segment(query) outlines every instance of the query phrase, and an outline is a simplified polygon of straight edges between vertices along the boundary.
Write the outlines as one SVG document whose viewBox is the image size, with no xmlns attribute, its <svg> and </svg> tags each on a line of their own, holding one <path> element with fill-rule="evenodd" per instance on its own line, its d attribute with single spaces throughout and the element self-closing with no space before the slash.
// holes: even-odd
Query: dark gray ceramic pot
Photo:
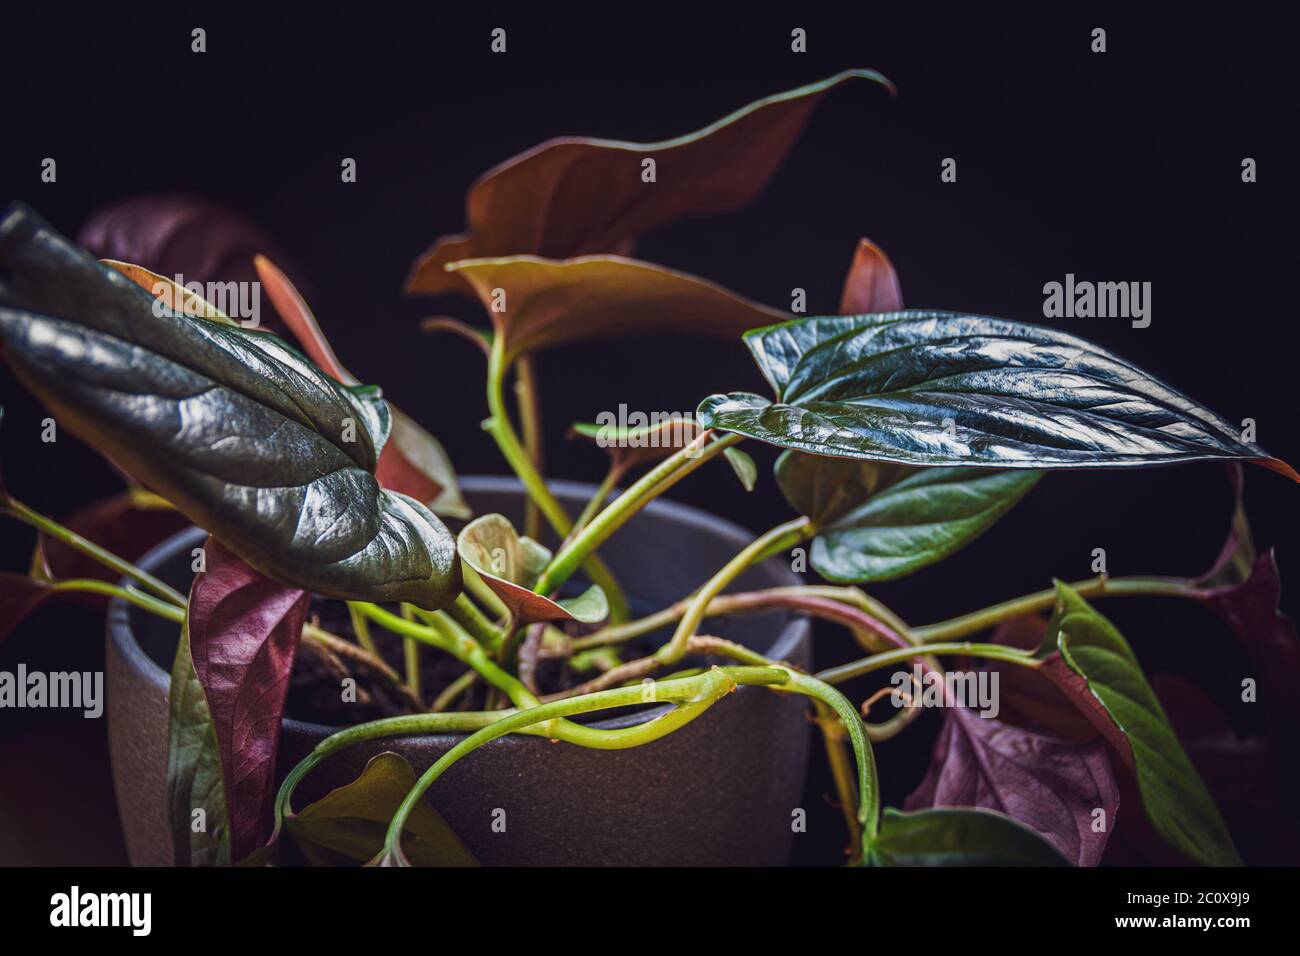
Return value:
<svg viewBox="0 0 1300 956">
<path fill-rule="evenodd" d="M 792 838 L 792 812 L 800 803 L 811 732 L 802 700 L 758 688 L 741 688 L 683 729 L 646 746 L 625 751 L 595 751 L 521 735 L 500 738 L 468 756 L 431 787 L 429 797 L 481 863 L 503 865 L 781 865 L 787 861 Z M 168 673 L 177 638 L 176 627 L 118 600 L 108 612 L 108 720 L 114 781 L 130 860 L 137 865 L 167 865 L 173 860 L 165 806 Z M 684 597 L 753 538 L 742 529 L 692 508 L 656 500 L 607 544 L 601 553 L 632 595 L 659 607 Z M 299 787 L 296 808 L 357 777 L 369 758 L 388 749 L 402 753 L 420 773 L 461 738 L 455 735 L 434 735 L 361 744 L 331 757 Z M 769 656 L 806 667 L 810 664 L 808 621 L 778 613 L 737 619 L 727 635 Z M 190 550 L 204 540 L 198 528 L 170 538 L 143 559 L 141 565 L 179 589 L 188 589 Z M 463 490 L 476 513 L 498 512 L 521 521 L 521 486 L 511 478 L 467 478 Z M 318 742 L 336 728 L 286 718 L 283 724 L 278 771 L 281 777 Z M 772 560 L 742 575 L 737 590 L 798 584 L 794 574 Z M 589 485 L 558 482 L 552 488 L 574 514 L 595 490 Z M 661 711 L 648 710 L 600 721 L 599 727 L 628 727 Z M 505 810 L 505 832 L 493 832 L 494 810 Z"/>
</svg>

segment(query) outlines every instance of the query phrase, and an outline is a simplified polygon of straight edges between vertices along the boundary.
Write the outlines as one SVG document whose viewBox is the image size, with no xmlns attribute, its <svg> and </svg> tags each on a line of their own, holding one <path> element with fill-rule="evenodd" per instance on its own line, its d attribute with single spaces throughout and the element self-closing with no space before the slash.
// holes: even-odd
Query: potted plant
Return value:
<svg viewBox="0 0 1300 956">
<path fill-rule="evenodd" d="M 1242 461 L 1300 479 L 1223 419 L 1122 359 L 1072 334 L 1003 318 L 906 309 L 886 256 L 864 239 L 849 272 L 839 316 L 802 317 L 755 304 L 700 279 L 624 257 L 636 235 L 679 216 L 734 209 L 762 189 L 821 97 L 842 84 L 888 82 L 871 71 L 853 71 L 757 102 L 695 134 L 655 144 L 555 139 L 486 173 L 468 194 L 468 234 L 441 239 L 412 270 L 409 292 L 473 294 L 492 320 L 489 332 L 440 318 L 426 327 L 466 335 L 485 355 L 487 429 L 516 479 L 459 482 L 439 442 L 340 364 L 297 288 L 266 258 L 254 262 L 263 289 L 303 351 L 235 321 L 207 297 L 135 263 L 96 260 L 17 205 L 0 220 L 0 341 L 8 367 L 56 416 L 133 480 L 126 510 L 177 510 L 196 524 L 135 563 L 4 493 L 4 511 L 40 532 L 32 573 L 3 577 L 6 627 L 53 594 L 111 594 L 109 701 L 115 771 L 134 857 L 188 863 L 781 863 L 787 851 L 806 754 L 807 710 L 821 734 L 844 814 L 848 860 L 861 864 L 1098 863 L 1123 785 L 1133 788 L 1153 834 L 1190 861 L 1238 863 L 1231 835 L 1127 642 L 1093 604 L 1112 595 L 1150 595 L 1198 601 L 1233 625 L 1252 653 L 1296 641 L 1292 624 L 1275 612 L 1279 585 L 1272 554 L 1255 555 L 1240 498 Z M 921 571 L 974 541 L 1050 471 L 1154 466 L 1204 459 L 1228 461 L 1238 490 L 1237 518 L 1218 565 L 1201 579 L 1095 577 L 922 627 L 907 623 L 861 587 Z M 540 470 L 533 355 L 585 337 L 675 333 L 741 337 L 773 392 L 705 396 L 694 416 L 574 425 L 574 432 L 609 451 L 609 472 L 595 487 L 547 481 Z M 758 537 L 663 500 L 677 483 L 719 458 L 748 486 L 757 476 L 743 443 L 780 447 L 774 475 L 792 511 Z M 904 809 L 882 807 L 871 743 L 904 733 L 925 705 L 946 708 L 931 770 Z M 863 649 L 854 663 L 810 674 L 808 617 L 846 627 Z M 888 676 L 896 713 L 881 722 L 836 688 L 868 673 Z M 1000 717 L 980 710 L 982 681 L 1000 676 Z M 77 557 L 102 563 L 110 578 L 60 573 Z M 787 565 L 802 554 L 827 584 L 805 584 Z M 284 712 L 294 685 L 300 714 Z"/>
</svg>

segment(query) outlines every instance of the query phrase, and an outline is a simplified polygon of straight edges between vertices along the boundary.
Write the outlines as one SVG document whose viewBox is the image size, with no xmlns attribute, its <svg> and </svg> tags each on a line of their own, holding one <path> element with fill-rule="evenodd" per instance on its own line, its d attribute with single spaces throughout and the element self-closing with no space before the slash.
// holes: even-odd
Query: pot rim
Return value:
<svg viewBox="0 0 1300 956">
<path fill-rule="evenodd" d="M 133 606 L 119 596 L 111 599 L 106 616 L 107 635 L 126 662 L 165 694 L 169 692 L 170 674 L 147 654 L 136 639 L 130 620 Z M 731 540 L 738 551 L 752 541 L 752 533 L 731 521 L 679 502 L 657 498 L 643 509 L 643 513 L 678 524 L 688 525 Z M 810 633 L 810 623 L 806 616 L 794 614 L 787 622 L 765 655 L 777 661 L 787 658 Z M 147 570 L 149 565 L 171 555 L 186 543 L 205 539 L 208 533 L 195 525 L 176 533 L 146 552 L 136 563 Z M 523 485 L 518 479 L 506 476 L 460 475 L 461 488 L 487 493 L 524 493 Z M 599 729 L 623 729 L 647 722 L 671 710 L 673 705 L 666 705 L 594 721 L 587 725 Z M 286 717 L 282 721 L 282 732 L 309 737 L 326 737 L 355 725 L 335 726 Z M 598 489 L 596 485 L 579 481 L 553 480 L 547 484 L 558 496 L 577 495 L 589 497 Z M 458 740 L 468 735 L 463 733 L 410 734 L 410 739 Z M 801 583 L 793 571 L 782 567 L 778 573 L 788 578 L 791 585 Z M 740 687 L 741 692 L 759 691 L 763 688 Z M 130 581 L 124 577 L 119 583 L 125 587 Z"/>
</svg>

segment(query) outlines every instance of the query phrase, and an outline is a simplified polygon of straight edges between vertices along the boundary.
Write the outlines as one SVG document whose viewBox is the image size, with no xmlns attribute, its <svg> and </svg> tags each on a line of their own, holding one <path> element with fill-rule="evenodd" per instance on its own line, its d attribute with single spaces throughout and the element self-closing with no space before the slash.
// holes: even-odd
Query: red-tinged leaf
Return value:
<svg viewBox="0 0 1300 956">
<path fill-rule="evenodd" d="M 529 256 L 461 261 L 452 267 L 478 295 L 494 324 L 495 334 L 503 340 L 506 360 L 575 340 L 660 335 L 714 336 L 734 339 L 745 331 L 789 319 L 788 315 L 744 299 L 713 283 L 673 270 L 615 256 L 594 256 L 558 261 Z"/>
<path fill-rule="evenodd" d="M 101 259 L 101 263 L 119 272 L 160 300 L 164 306 L 174 312 L 225 323 L 234 324 L 231 319 L 200 295 L 176 283 L 173 279 L 162 276 L 142 266 L 113 259 Z"/>
<path fill-rule="evenodd" d="M 468 517 L 470 512 L 462 497 L 448 455 L 435 438 L 389 402 L 392 418 L 392 432 L 380 455 L 375 474 L 381 486 L 407 495 L 427 505 L 437 514 L 458 517 Z M 341 363 L 302 295 L 284 273 L 267 258 L 259 255 L 254 260 L 256 271 L 271 302 L 295 338 L 315 364 L 342 384 L 354 386 L 361 384 Z"/>
<path fill-rule="evenodd" d="M 472 184 L 467 200 L 468 234 L 441 238 L 414 266 L 407 291 L 431 294 L 469 291 L 462 281 L 468 277 L 447 272 L 444 265 L 458 260 L 526 254 L 556 258 L 624 251 L 628 239 L 679 218 L 728 211 L 746 205 L 764 187 L 798 137 L 813 110 L 827 92 L 857 77 L 890 84 L 873 70 L 850 70 L 816 83 L 759 100 L 695 133 L 656 143 L 636 143 L 573 137 L 552 139 L 494 168 Z M 643 182 L 643 160 L 655 160 L 655 182 Z"/>
<path fill-rule="evenodd" d="M 989 660 L 984 666 L 999 673 L 1000 718 L 1010 723 L 1039 731 L 1072 743 L 1081 743 L 1096 740 L 1101 736 L 1097 729 L 1061 691 L 1055 683 L 1042 673 L 1042 668 L 1031 669 Z M 1000 624 L 992 636 L 992 642 L 1029 650 L 1037 649 L 1042 643 L 1048 622 L 1042 615 L 1030 614 L 1011 619 Z"/>
<path fill-rule="evenodd" d="M 129 491 L 90 504 L 62 521 L 64 526 L 117 556 L 133 562 L 153 547 L 190 525 L 189 519 L 174 509 L 138 507 L 137 496 Z M 38 537 L 34 563 L 39 572 L 52 579 L 93 578 L 115 583 L 121 575 L 59 540 L 43 534 Z M 107 603 L 107 596 L 85 594 L 78 597 L 99 604 Z"/>
<path fill-rule="evenodd" d="M 839 312 L 845 315 L 899 311 L 903 305 L 900 283 L 892 264 L 882 250 L 864 237 L 859 244 L 845 282 Z"/>
<path fill-rule="evenodd" d="M 1257 555 L 1244 505 L 1244 468 L 1234 463 L 1228 469 L 1234 496 L 1234 512 L 1228 535 L 1213 568 L 1196 580 L 1199 601 L 1231 627 L 1253 663 L 1253 673 L 1241 676 L 1255 678 L 1259 701 L 1265 709 L 1270 743 L 1281 779 L 1292 793 L 1300 795 L 1300 698 L 1300 641 L 1294 620 L 1280 611 L 1281 588 L 1280 573 L 1273 550 Z"/>
<path fill-rule="evenodd" d="M 309 603 L 308 593 L 278 584 L 253 569 L 211 537 L 204 546 L 206 570 L 196 576 L 191 590 L 188 623 L 193 668 L 204 690 L 220 752 L 231 831 L 231 861 L 236 862 L 262 844 L 273 792 L 276 753 L 290 674 Z"/>
<path fill-rule="evenodd" d="M 609 615 L 607 599 L 600 587 L 594 585 L 578 597 L 556 600 L 532 590 L 553 555 L 549 550 L 529 537 L 519 535 L 508 519 L 498 514 L 486 514 L 467 524 L 457 537 L 457 550 L 461 559 L 470 565 L 507 608 L 516 626 L 545 621 L 575 620 L 585 624 L 599 623 Z"/>
<path fill-rule="evenodd" d="M 186 282 L 254 282 L 253 256 L 261 252 L 283 259 L 267 235 L 247 218 L 210 201 L 183 195 L 157 195 L 129 199 L 95 211 L 77 236 L 77 243 L 98 257 L 137 264 L 165 277 L 183 276 Z"/>
<path fill-rule="evenodd" d="M 946 709 L 945 722 L 933 748 L 931 765 L 924 779 L 903 805 L 904 811 L 934 807 L 969 807 L 999 811 L 1039 833 L 1076 866 L 1098 865 L 1119 800 L 1119 791 L 1104 745 L 1098 742 L 1079 744 L 1065 742 L 980 716 L 976 711 L 961 706 Z M 1104 830 L 1094 831 L 1097 809 L 1104 811 Z"/>
<path fill-rule="evenodd" d="M 32 579 L 24 575 L 0 572 L 0 643 L 4 640 L 21 622 L 47 599 L 56 593 L 49 583 Z"/>
</svg>

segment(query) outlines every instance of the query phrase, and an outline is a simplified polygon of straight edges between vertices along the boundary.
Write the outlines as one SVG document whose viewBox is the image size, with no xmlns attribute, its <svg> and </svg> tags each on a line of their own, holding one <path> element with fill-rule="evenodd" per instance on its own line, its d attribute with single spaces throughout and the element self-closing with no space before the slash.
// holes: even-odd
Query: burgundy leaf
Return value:
<svg viewBox="0 0 1300 956">
<path fill-rule="evenodd" d="M 47 599 L 56 593 L 48 583 L 35 580 L 24 575 L 9 573 L 0 573 L 0 643 L 31 613 Z"/>
<path fill-rule="evenodd" d="M 76 242 L 99 258 L 114 259 L 141 265 L 169 279 L 181 274 L 186 282 L 251 282 L 257 280 L 252 258 L 259 253 L 272 255 L 281 262 L 284 258 L 268 237 L 249 219 L 222 206 L 200 198 L 183 195 L 155 195 L 129 199 L 98 210 L 84 223 Z"/>
<path fill-rule="evenodd" d="M 293 662 L 310 601 L 307 592 L 282 586 L 251 568 L 212 537 L 204 547 L 206 570 L 195 577 L 190 596 L 189 627 L 193 665 L 208 702 L 220 752 L 231 827 L 231 861 L 236 862 L 261 845 L 270 808 L 281 722 Z"/>
<path fill-rule="evenodd" d="M 1264 708 L 1274 753 L 1284 777 L 1294 784 L 1300 753 L 1300 644 L 1294 620 L 1279 610 L 1281 586 L 1275 553 L 1271 550 L 1256 558 L 1249 576 L 1243 583 L 1208 589 L 1201 595 L 1200 601 L 1229 625 L 1242 643 L 1253 665 L 1253 674 L 1258 686 L 1258 698 Z"/>
<path fill-rule="evenodd" d="M 1119 801 L 1119 790 L 1102 742 L 1071 744 L 985 717 L 965 707 L 950 707 L 933 750 L 931 766 L 925 778 L 904 804 L 905 811 L 933 807 L 970 807 L 993 810 L 1006 814 L 1041 834 L 1077 866 L 1095 866 L 1100 860 Z M 1104 810 L 1105 831 L 1093 831 L 1094 811 Z"/>
<path fill-rule="evenodd" d="M 1226 541 L 1212 568 L 1195 581 L 1200 589 L 1198 600 L 1227 624 L 1241 642 L 1253 665 L 1253 676 L 1258 684 L 1258 700 L 1264 705 L 1270 743 L 1280 779 L 1293 794 L 1300 794 L 1300 693 L 1300 641 L 1294 621 L 1280 611 L 1281 583 L 1276 557 L 1272 550 L 1257 556 L 1244 506 L 1244 469 L 1237 463 L 1228 468 L 1234 495 L 1234 514 Z"/>
<path fill-rule="evenodd" d="M 892 264 L 882 250 L 864 237 L 860 242 L 846 278 L 839 311 L 843 315 L 897 311 L 903 308 L 901 289 L 898 278 Z"/>
</svg>

